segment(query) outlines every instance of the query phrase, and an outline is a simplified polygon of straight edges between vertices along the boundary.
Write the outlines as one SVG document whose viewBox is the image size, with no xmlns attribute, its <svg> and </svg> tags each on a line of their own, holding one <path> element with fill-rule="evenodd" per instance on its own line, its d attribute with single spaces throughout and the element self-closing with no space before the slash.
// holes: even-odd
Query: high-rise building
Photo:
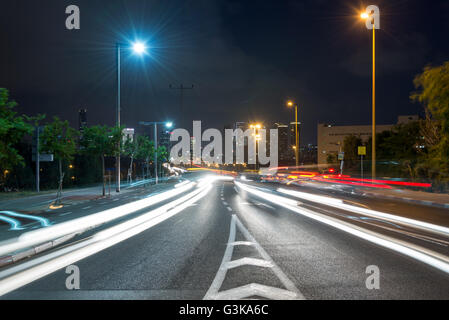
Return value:
<svg viewBox="0 0 449 320">
<path fill-rule="evenodd" d="M 87 109 L 80 109 L 79 112 L 79 130 L 82 131 L 83 129 L 83 128 L 87 127 Z"/>
<path fill-rule="evenodd" d="M 275 123 L 275 127 L 278 131 L 278 147 L 279 165 L 288 165 L 294 162 L 294 153 L 290 142 L 289 125 L 280 123 Z"/>
</svg>

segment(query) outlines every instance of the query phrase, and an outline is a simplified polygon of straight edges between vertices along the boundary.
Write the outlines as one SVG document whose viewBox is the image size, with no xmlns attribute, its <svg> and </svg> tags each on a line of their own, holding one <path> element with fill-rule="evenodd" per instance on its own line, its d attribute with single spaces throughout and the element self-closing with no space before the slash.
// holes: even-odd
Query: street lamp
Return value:
<svg viewBox="0 0 449 320">
<path fill-rule="evenodd" d="M 257 147 L 258 143 L 261 139 L 261 135 L 256 131 L 259 130 L 263 127 L 262 126 L 261 124 L 253 124 L 249 126 L 251 127 L 249 128 L 253 129 L 254 132 L 252 136 L 254 137 L 255 153 L 255 170 L 257 170 Z"/>
<path fill-rule="evenodd" d="M 116 43 L 117 65 L 117 116 L 116 114 L 117 120 L 117 127 L 120 128 L 121 123 L 121 119 L 120 115 L 121 111 L 121 51 L 122 47 L 129 48 L 135 53 L 139 55 L 143 55 L 146 51 L 146 46 L 143 42 L 137 41 L 129 45 L 125 45 L 120 43 Z M 120 157 L 121 141 L 118 141 L 118 154 L 116 158 L 116 182 L 117 180 L 116 192 L 120 192 Z"/>
<path fill-rule="evenodd" d="M 299 165 L 299 141 L 298 122 L 298 106 L 295 102 L 291 101 L 289 101 L 288 100 L 287 105 L 290 108 L 295 107 L 295 130 L 296 142 L 295 149 L 296 167 L 300 166 Z"/>
<path fill-rule="evenodd" d="M 166 128 L 172 128 L 174 123 L 170 122 L 141 122 L 139 123 L 140 125 L 149 126 L 154 125 L 154 145 L 155 149 L 154 162 L 154 167 L 155 183 L 158 184 L 158 155 L 157 151 L 158 145 L 158 141 L 157 128 L 158 124 L 165 125 Z"/>
<path fill-rule="evenodd" d="M 375 40 L 376 29 L 380 29 L 380 11 L 378 7 L 374 5 L 371 5 L 367 7 L 365 12 L 361 13 L 361 19 L 365 20 L 367 29 L 373 31 L 372 58 L 372 179 L 375 179 L 376 175 L 376 95 L 375 91 L 376 87 L 376 72 L 375 61 L 376 63 L 375 55 L 376 51 Z"/>
</svg>

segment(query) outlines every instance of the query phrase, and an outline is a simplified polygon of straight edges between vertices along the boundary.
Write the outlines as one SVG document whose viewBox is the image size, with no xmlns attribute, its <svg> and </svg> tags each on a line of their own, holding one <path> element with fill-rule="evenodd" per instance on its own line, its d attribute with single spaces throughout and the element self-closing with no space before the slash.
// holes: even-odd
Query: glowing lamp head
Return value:
<svg viewBox="0 0 449 320">
<path fill-rule="evenodd" d="M 369 14 L 365 12 L 364 11 L 361 15 L 361 19 L 365 20 L 369 18 Z"/>
<path fill-rule="evenodd" d="M 146 47 L 144 43 L 140 42 L 135 42 L 132 47 L 133 51 L 136 53 L 141 55 L 141 54 L 145 53 L 146 49 Z"/>
<path fill-rule="evenodd" d="M 166 125 L 167 128 L 172 128 L 173 127 L 173 123 L 171 122 L 167 122 Z"/>
<path fill-rule="evenodd" d="M 293 107 L 294 105 L 293 101 L 288 101 L 287 104 L 288 107 Z"/>
</svg>

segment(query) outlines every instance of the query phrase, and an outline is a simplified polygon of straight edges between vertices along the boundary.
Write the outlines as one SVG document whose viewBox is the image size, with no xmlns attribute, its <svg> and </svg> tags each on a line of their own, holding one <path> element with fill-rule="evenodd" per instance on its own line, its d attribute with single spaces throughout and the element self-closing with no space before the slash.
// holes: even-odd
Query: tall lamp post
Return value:
<svg viewBox="0 0 449 320">
<path fill-rule="evenodd" d="M 295 107 L 295 134 L 296 138 L 295 151 L 296 167 L 300 166 L 299 165 L 299 140 L 298 121 L 298 106 L 295 102 L 291 101 L 287 101 L 287 106 L 291 108 L 294 107 Z"/>
<path fill-rule="evenodd" d="M 380 29 L 380 10 L 376 5 L 371 5 L 366 8 L 366 11 L 361 14 L 361 18 L 366 21 L 366 27 L 368 30 L 372 30 L 372 90 L 372 179 L 376 179 L 376 57 L 376 29 Z"/>
<path fill-rule="evenodd" d="M 158 184 L 158 151 L 157 153 L 158 145 L 158 124 L 165 125 L 167 129 L 168 128 L 172 128 L 174 123 L 170 122 L 140 122 L 139 125 L 149 126 L 153 125 L 154 127 L 154 145 L 155 149 L 154 160 L 154 169 L 155 183 Z"/>
<path fill-rule="evenodd" d="M 137 41 L 130 46 L 119 43 L 116 43 L 117 70 L 117 106 L 116 115 L 117 127 L 120 128 L 121 124 L 121 50 L 123 47 L 127 48 L 131 48 L 133 52 L 139 55 L 143 55 L 146 51 L 146 47 L 144 43 Z M 121 141 L 119 141 L 118 146 L 118 154 L 116 158 L 116 181 L 117 183 L 116 188 L 116 192 L 120 192 L 120 172 L 121 168 L 120 163 Z"/>
<path fill-rule="evenodd" d="M 261 124 L 254 124 L 250 125 L 250 128 L 253 129 L 254 133 L 253 133 L 255 149 L 255 169 L 256 171 L 258 167 L 257 160 L 258 147 L 258 143 L 261 139 L 261 137 L 257 130 L 259 130 L 263 127 L 262 126 Z"/>
</svg>

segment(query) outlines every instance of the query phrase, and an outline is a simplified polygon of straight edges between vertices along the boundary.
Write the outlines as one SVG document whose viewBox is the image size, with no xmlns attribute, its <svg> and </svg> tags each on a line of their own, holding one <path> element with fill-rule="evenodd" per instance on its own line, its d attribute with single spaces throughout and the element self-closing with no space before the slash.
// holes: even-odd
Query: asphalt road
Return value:
<svg viewBox="0 0 449 320">
<path fill-rule="evenodd" d="M 68 275 L 63 268 L 8 294 L 4 295 L 2 299 L 227 299 L 250 298 L 275 299 L 449 299 L 449 274 L 408 256 L 293 211 L 268 196 L 277 188 L 266 184 L 247 184 L 266 194 L 261 196 L 238 187 L 231 181 L 217 181 L 206 195 L 170 217 L 136 235 L 89 256 L 75 263 L 80 269 L 80 290 L 69 291 L 65 288 Z M 311 201 L 301 201 L 297 207 L 393 238 L 444 256 L 449 256 L 446 236 L 410 227 L 366 219 L 361 219 L 363 215 Z M 352 205 L 372 209 L 405 215 L 410 210 L 396 203 L 390 205 L 385 202 L 377 206 L 357 198 Z M 378 266 L 380 273 L 380 289 L 369 290 L 366 285 L 367 266 Z M 443 218 L 445 213 L 437 211 L 435 221 Z M 412 214 L 415 219 L 423 213 Z M 425 210 L 415 206 L 414 210 Z"/>
</svg>

